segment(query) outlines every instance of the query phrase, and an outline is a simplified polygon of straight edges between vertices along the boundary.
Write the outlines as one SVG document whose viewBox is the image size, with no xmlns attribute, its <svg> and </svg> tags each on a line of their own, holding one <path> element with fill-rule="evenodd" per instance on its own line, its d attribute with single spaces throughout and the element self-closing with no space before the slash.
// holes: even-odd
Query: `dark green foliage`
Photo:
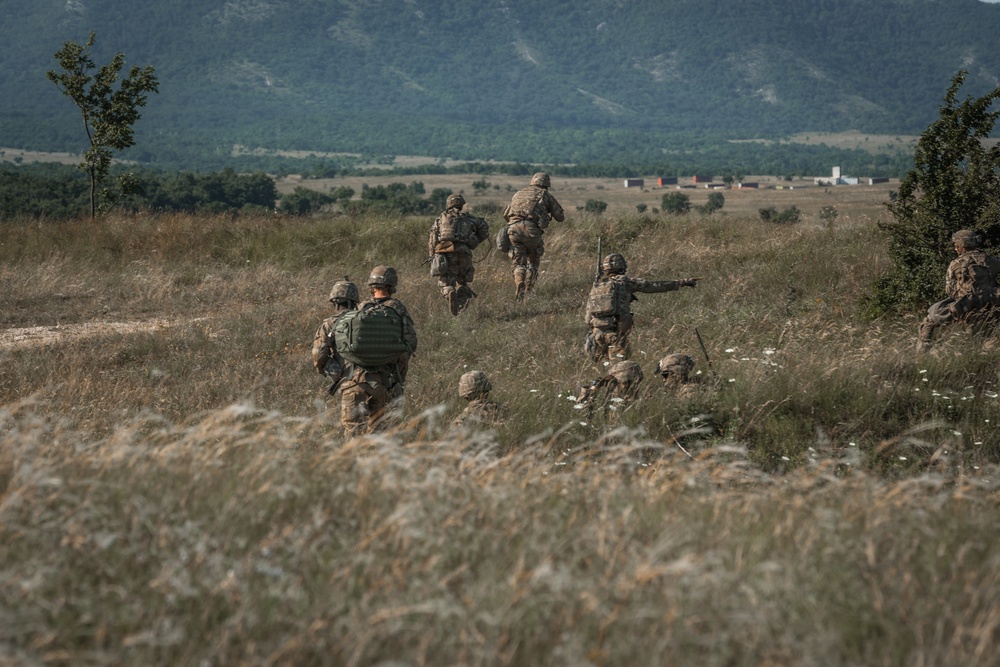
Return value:
<svg viewBox="0 0 1000 667">
<path fill-rule="evenodd" d="M 74 218 L 84 213 L 87 209 L 89 187 L 86 177 L 75 168 L 58 165 L 19 167 L 0 164 L 0 219 L 7 219 L 19 216 L 57 218 Z"/>
<path fill-rule="evenodd" d="M 819 219 L 828 225 L 833 223 L 839 216 L 839 213 L 835 206 L 829 205 L 824 207 L 820 210 Z"/>
<path fill-rule="evenodd" d="M 940 297 L 945 269 L 954 256 L 950 236 L 959 229 L 977 229 L 985 234 L 987 248 L 1000 246 L 1000 206 L 1000 145 L 987 146 L 983 141 L 991 134 L 1000 113 L 991 109 L 1000 97 L 1000 87 L 979 98 L 968 97 L 960 102 L 957 95 L 966 78 L 966 72 L 960 72 L 953 78 L 940 110 L 940 117 L 922 133 L 915 152 L 915 167 L 900 184 L 898 191 L 887 205 L 893 219 L 879 223 L 890 239 L 889 253 L 894 263 L 893 270 L 876 281 L 868 305 L 874 314 L 905 308 L 920 307 Z"/>
<path fill-rule="evenodd" d="M 97 186 L 107 179 L 111 167 L 112 151 L 121 151 L 135 145 L 133 125 L 140 119 L 139 108 L 146 106 L 147 93 L 158 91 L 158 82 L 152 66 L 141 68 L 133 66 L 126 77 L 119 82 L 119 75 L 125 63 L 124 55 L 118 52 L 108 64 L 101 66 L 93 76 L 89 73 L 97 67 L 90 55 L 90 50 L 96 40 L 93 31 L 84 46 L 69 40 L 54 56 L 63 71 L 49 71 L 46 76 L 79 108 L 89 144 L 80 167 L 90 178 L 90 218 L 95 218 L 97 205 Z M 137 181 L 126 176 L 118 178 L 119 192 L 125 196 L 136 192 Z M 115 196 L 105 189 L 105 199 Z"/>
<path fill-rule="evenodd" d="M 292 193 L 282 196 L 280 204 L 283 212 L 299 215 L 304 215 L 318 211 L 324 206 L 331 204 L 335 201 L 333 197 L 327 194 L 301 187 L 296 187 Z"/>
<path fill-rule="evenodd" d="M 723 194 L 719 192 L 711 192 L 708 196 L 706 203 L 697 207 L 699 213 L 708 215 L 723 208 L 725 200 L 725 198 Z"/>
<path fill-rule="evenodd" d="M 758 213 L 760 218 L 764 222 L 770 222 L 778 224 L 790 224 L 799 222 L 801 217 L 801 211 L 795 206 L 788 207 L 779 212 L 774 206 L 759 209 Z"/>
<path fill-rule="evenodd" d="M 684 193 L 676 192 L 663 194 L 662 199 L 661 206 L 664 213 L 676 215 L 680 215 L 688 213 L 691 209 L 690 197 Z"/>
<path fill-rule="evenodd" d="M 231 170 L 207 174 L 167 174 L 151 171 L 141 171 L 138 176 L 112 168 L 111 176 L 133 180 L 133 194 L 115 200 L 119 207 L 133 211 L 141 210 L 203 212 L 222 212 L 273 209 L 277 196 L 274 180 L 266 174 L 239 174 Z M 88 212 L 88 183 L 86 177 L 71 167 L 52 165 L 32 165 L 24 167 L 0 166 L 0 218 L 26 217 L 76 217 Z M 341 188 L 330 195 L 331 201 L 352 197 L 353 191 L 349 188 Z M 309 191 L 307 195 L 327 196 Z"/>
<path fill-rule="evenodd" d="M 590 213 L 601 214 L 605 212 L 608 206 L 608 203 L 600 200 L 592 199 L 588 199 L 585 203 L 584 210 Z"/>
</svg>

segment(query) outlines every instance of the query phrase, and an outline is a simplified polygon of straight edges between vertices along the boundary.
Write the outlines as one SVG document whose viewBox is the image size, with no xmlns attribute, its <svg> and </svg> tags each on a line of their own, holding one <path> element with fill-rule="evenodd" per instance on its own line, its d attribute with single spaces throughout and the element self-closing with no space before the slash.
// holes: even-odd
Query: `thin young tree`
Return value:
<svg viewBox="0 0 1000 667">
<path fill-rule="evenodd" d="M 96 39 L 93 31 L 84 46 L 69 40 L 53 57 L 58 61 L 61 71 L 48 71 L 47 76 L 80 110 L 90 146 L 84 153 L 80 168 L 88 174 L 90 181 L 90 220 L 96 217 L 98 185 L 106 180 L 112 163 L 112 151 L 120 151 L 135 145 L 133 126 L 141 116 L 138 110 L 146 105 L 148 93 L 158 92 L 158 82 L 152 66 L 132 66 L 127 76 L 119 81 L 119 75 L 125 64 L 125 56 L 119 51 L 109 63 L 100 67 L 95 74 L 91 74 L 96 66 L 89 52 Z M 121 183 L 125 188 L 134 187 L 134 179 L 124 178 Z"/>
</svg>

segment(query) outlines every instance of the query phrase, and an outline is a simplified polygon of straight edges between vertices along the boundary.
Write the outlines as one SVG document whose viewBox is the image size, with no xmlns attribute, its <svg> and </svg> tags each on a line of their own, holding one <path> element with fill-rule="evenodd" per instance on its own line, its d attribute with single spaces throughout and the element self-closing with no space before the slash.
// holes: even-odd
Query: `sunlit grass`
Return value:
<svg viewBox="0 0 1000 667">
<path fill-rule="evenodd" d="M 916 318 L 869 322 L 857 315 L 859 297 L 885 265 L 882 239 L 871 224 L 774 226 L 737 218 L 577 217 L 550 230 L 537 293 L 517 305 L 507 258 L 477 250 L 475 303 L 454 319 L 422 263 L 430 221 L 333 217 L 307 220 L 152 215 L 107 222 L 7 225 L 0 251 L 0 306 L 4 328 L 42 326 L 51 334 L 21 345 L 0 338 L 0 656 L 14 663 L 209 664 L 672 664 L 991 664 L 1000 620 L 995 549 L 1000 451 L 996 344 L 960 330 L 947 332 L 929 356 L 912 353 Z M 420 341 L 407 386 L 405 424 L 379 437 L 344 441 L 324 380 L 311 367 L 309 349 L 332 283 L 346 274 L 361 284 L 375 263 L 393 264 L 402 276 L 399 295 L 414 317 Z M 606 372 L 583 356 L 583 304 L 593 277 L 599 236 L 605 252 L 623 251 L 633 274 L 652 279 L 703 278 L 697 289 L 639 296 L 633 347 L 646 376 L 638 400 L 610 416 L 576 406 L 578 386 Z M 513 419 L 491 432 L 453 430 L 458 378 L 470 369 L 484 370 Z M 652 368 L 670 351 L 691 353 L 705 388 L 687 401 L 662 392 Z M 713 360 L 710 370 L 693 332 L 697 327 Z M 155 323 L 129 331 L 99 323 Z"/>
</svg>

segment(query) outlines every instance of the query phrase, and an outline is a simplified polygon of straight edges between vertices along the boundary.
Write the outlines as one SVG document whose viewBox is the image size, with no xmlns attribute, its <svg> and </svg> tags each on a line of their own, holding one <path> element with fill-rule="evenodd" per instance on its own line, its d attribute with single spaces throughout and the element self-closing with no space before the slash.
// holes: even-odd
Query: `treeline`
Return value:
<svg viewBox="0 0 1000 667">
<path fill-rule="evenodd" d="M 242 174 L 227 168 L 221 172 L 200 174 L 190 173 L 168 174 L 146 170 L 134 174 L 139 188 L 134 194 L 120 196 L 110 193 L 101 198 L 102 209 L 117 208 L 131 210 L 206 212 L 214 213 L 230 211 L 273 210 L 278 196 L 274 179 L 265 173 Z M 71 218 L 85 216 L 88 210 L 88 183 L 86 175 L 74 167 L 59 165 L 16 166 L 4 165 L 0 167 L 0 220 L 21 217 L 44 218 Z M 116 175 L 126 173 L 119 168 Z"/>
<path fill-rule="evenodd" d="M 132 174 L 138 186 L 137 192 L 127 196 L 104 196 L 101 208 L 135 211 L 175 211 L 209 213 L 279 212 L 294 215 L 303 215 L 334 206 L 349 214 L 379 211 L 407 215 L 432 214 L 444 209 L 450 190 L 438 187 L 428 195 L 422 182 L 396 183 L 371 187 L 364 185 L 358 199 L 354 199 L 355 190 L 343 186 L 326 193 L 299 187 L 291 193 L 281 196 L 277 193 L 274 177 L 261 172 L 246 174 L 227 169 L 216 173 L 190 173 L 168 174 L 147 170 Z M 33 165 L 20 167 L 0 166 L 0 220 L 18 218 L 72 218 L 86 216 L 88 209 L 88 184 L 86 176 L 76 168 L 60 165 Z"/>
</svg>

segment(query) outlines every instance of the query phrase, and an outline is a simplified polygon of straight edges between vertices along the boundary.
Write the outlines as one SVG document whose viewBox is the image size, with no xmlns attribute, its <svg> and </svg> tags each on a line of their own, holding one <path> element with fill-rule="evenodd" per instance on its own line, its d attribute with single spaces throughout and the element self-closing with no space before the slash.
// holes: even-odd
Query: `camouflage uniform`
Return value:
<svg viewBox="0 0 1000 667">
<path fill-rule="evenodd" d="M 489 237 L 489 227 L 484 219 L 462 212 L 465 201 L 462 196 L 452 194 L 447 199 L 447 208 L 435 221 L 431 228 L 428 241 L 428 254 L 439 256 L 444 260 L 440 269 L 437 261 L 432 268 L 432 276 L 436 276 L 443 295 L 448 301 L 451 313 L 456 316 L 465 309 L 475 294 L 469 285 L 473 280 L 474 270 L 472 250 Z"/>
<path fill-rule="evenodd" d="M 978 249 L 982 241 L 981 235 L 969 230 L 959 230 L 952 237 L 958 257 L 949 264 L 946 274 L 945 289 L 947 298 L 931 305 L 925 318 L 918 329 L 918 350 L 930 348 L 935 329 L 959 321 L 967 322 L 980 316 L 1000 302 L 1000 259 Z"/>
<path fill-rule="evenodd" d="M 336 352 L 333 339 L 333 325 L 339 315 L 346 311 L 356 309 L 359 298 L 358 288 L 351 281 L 345 280 L 336 282 L 332 289 L 329 300 L 333 305 L 334 315 L 324 320 L 315 335 L 312 350 L 312 358 L 314 367 L 316 371 L 330 378 L 334 383 L 331 387 L 331 394 L 335 393 L 342 378 L 351 373 L 350 364 L 341 358 Z"/>
<path fill-rule="evenodd" d="M 502 215 L 507 222 L 506 232 L 511 248 L 509 253 L 514 265 L 515 295 L 518 300 L 523 299 L 532 288 L 537 279 L 538 269 L 544 250 L 543 234 L 552 219 L 561 222 L 565 219 L 564 211 L 558 202 L 548 191 L 550 180 L 547 174 L 540 172 L 534 175 L 529 186 L 515 193 Z"/>
<path fill-rule="evenodd" d="M 644 377 L 639 364 L 633 361 L 621 361 L 610 366 L 606 375 L 601 378 L 581 387 L 581 391 L 576 403 L 586 403 L 590 408 L 589 416 L 598 400 L 598 395 L 601 389 L 605 389 L 604 399 L 600 403 L 610 423 L 616 422 L 625 403 L 634 401 L 638 395 L 639 385 Z"/>
<path fill-rule="evenodd" d="M 588 299 L 585 319 L 590 330 L 585 340 L 585 351 L 596 362 L 630 357 L 629 337 L 633 324 L 633 315 L 630 309 L 630 303 L 635 300 L 635 293 L 657 293 L 678 290 L 681 286 L 693 287 L 697 286 L 697 279 L 650 281 L 625 275 L 627 267 L 624 257 L 619 254 L 610 254 L 602 262 L 602 274 L 592 288 Z"/>
<path fill-rule="evenodd" d="M 665 389 L 674 393 L 677 398 L 686 399 L 695 396 L 700 388 L 700 384 L 692 380 L 689 375 L 696 362 L 690 355 L 675 353 L 666 356 L 658 362 L 656 372 L 661 375 Z"/>
<path fill-rule="evenodd" d="M 493 426 L 503 425 L 509 417 L 509 411 L 506 407 L 487 399 L 492 387 L 486 375 L 480 371 L 471 371 L 462 375 L 459 384 L 459 396 L 469 401 L 469 405 L 456 417 L 453 423 L 457 425 L 466 425 L 479 424 Z"/>
<path fill-rule="evenodd" d="M 417 350 L 417 337 L 412 319 L 403 303 L 391 296 L 378 298 L 374 296 L 358 305 L 362 308 L 369 304 L 380 304 L 396 311 L 402 318 L 404 325 L 403 337 L 410 351 L 400 355 L 393 363 L 377 367 L 367 367 L 355 366 L 351 375 L 342 385 L 342 399 L 341 422 L 347 438 L 380 429 L 389 423 L 402 412 L 404 386 L 408 371 L 409 358 Z M 368 284 L 373 287 L 384 287 L 394 294 L 397 282 L 396 271 L 390 267 L 379 266 L 374 268 Z"/>
</svg>

